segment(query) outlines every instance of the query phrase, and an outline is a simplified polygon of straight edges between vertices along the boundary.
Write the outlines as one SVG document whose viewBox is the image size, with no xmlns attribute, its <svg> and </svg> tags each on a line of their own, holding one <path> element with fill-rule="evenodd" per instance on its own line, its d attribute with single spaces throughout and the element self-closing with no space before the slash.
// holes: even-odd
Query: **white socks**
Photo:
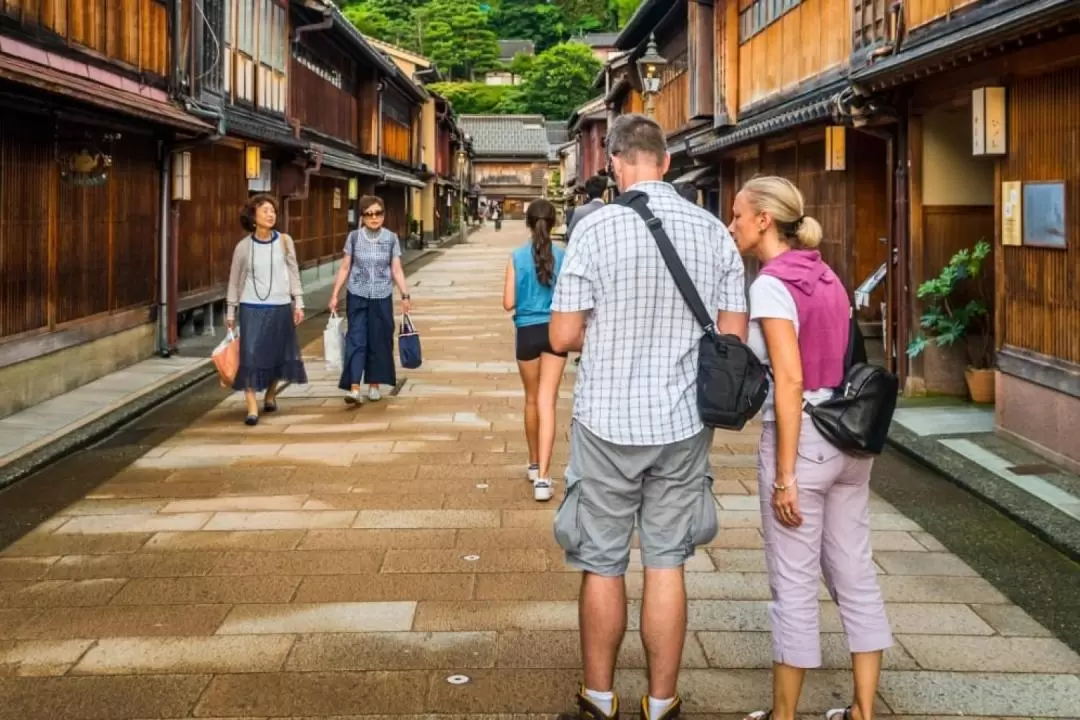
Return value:
<svg viewBox="0 0 1080 720">
<path fill-rule="evenodd" d="M 657 720 L 675 703 L 675 698 L 663 699 L 659 699 L 649 696 L 648 699 L 648 708 L 649 720 Z"/>
<path fill-rule="evenodd" d="M 614 711 L 614 699 L 615 697 L 613 692 L 603 692 L 585 689 L 584 693 L 586 698 L 595 705 L 607 716 L 611 716 Z"/>
</svg>

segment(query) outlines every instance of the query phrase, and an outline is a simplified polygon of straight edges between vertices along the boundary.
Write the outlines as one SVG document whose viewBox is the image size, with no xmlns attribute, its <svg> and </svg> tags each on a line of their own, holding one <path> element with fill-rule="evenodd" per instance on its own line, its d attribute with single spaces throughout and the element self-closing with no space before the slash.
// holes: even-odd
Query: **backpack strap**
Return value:
<svg viewBox="0 0 1080 720">
<path fill-rule="evenodd" d="M 612 203 L 630 208 L 640 216 L 652 234 L 671 275 L 684 300 L 707 335 L 713 336 L 717 333 L 715 319 L 711 318 L 685 267 L 664 228 L 660 219 L 656 217 L 648 206 L 648 195 L 641 191 L 629 191 L 618 196 Z"/>
</svg>

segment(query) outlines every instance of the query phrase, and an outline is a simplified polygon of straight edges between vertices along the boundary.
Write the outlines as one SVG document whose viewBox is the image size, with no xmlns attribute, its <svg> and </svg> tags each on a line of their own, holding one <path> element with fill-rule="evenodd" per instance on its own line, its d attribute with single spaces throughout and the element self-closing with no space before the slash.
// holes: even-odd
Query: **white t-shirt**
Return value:
<svg viewBox="0 0 1080 720">
<path fill-rule="evenodd" d="M 799 321 L 795 301 L 787 287 L 780 279 L 767 275 L 759 275 L 750 286 L 749 297 L 750 325 L 747 344 L 763 363 L 771 367 L 766 344 L 760 321 L 763 317 L 791 320 L 794 324 L 797 338 L 799 334 Z M 762 409 L 762 419 L 767 422 L 775 420 L 774 394 L 775 383 L 771 382 L 768 396 Z M 803 393 L 804 400 L 813 404 L 833 397 L 834 389 L 823 388 L 812 391 L 808 390 Z"/>
</svg>

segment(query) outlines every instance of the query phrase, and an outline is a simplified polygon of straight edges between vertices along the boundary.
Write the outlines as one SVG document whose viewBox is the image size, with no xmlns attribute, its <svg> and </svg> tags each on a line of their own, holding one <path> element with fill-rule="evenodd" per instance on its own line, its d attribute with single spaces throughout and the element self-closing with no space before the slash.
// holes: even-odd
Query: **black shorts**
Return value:
<svg viewBox="0 0 1080 720">
<path fill-rule="evenodd" d="M 544 353 L 566 358 L 567 353 L 556 353 L 551 347 L 548 334 L 549 324 L 543 324 L 521 327 L 517 329 L 516 342 L 516 360 L 521 361 L 530 361 L 538 359 Z"/>
</svg>

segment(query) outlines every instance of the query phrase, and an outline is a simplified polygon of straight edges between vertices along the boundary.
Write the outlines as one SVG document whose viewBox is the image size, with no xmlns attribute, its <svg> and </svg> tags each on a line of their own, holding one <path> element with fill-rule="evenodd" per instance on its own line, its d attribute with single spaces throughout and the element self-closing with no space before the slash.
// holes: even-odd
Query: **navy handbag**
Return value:
<svg viewBox="0 0 1080 720">
<path fill-rule="evenodd" d="M 418 369 L 422 363 L 422 355 L 420 338 L 408 314 L 404 314 L 399 330 L 398 345 L 400 365 L 406 369 Z"/>
</svg>

